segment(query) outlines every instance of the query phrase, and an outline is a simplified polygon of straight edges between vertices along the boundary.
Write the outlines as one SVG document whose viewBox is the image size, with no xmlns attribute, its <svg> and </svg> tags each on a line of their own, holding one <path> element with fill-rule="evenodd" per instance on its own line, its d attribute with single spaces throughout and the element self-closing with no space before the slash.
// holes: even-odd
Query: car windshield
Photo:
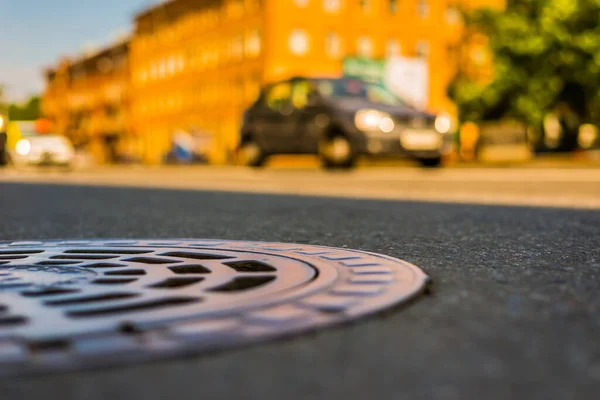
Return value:
<svg viewBox="0 0 600 400">
<path fill-rule="evenodd" d="M 410 105 L 381 85 L 357 79 L 321 79 L 316 81 L 317 88 L 322 95 L 328 98 L 353 98 L 365 100 L 374 104 L 380 104 L 394 106 L 399 106 L 407 108 L 412 108 Z"/>
</svg>

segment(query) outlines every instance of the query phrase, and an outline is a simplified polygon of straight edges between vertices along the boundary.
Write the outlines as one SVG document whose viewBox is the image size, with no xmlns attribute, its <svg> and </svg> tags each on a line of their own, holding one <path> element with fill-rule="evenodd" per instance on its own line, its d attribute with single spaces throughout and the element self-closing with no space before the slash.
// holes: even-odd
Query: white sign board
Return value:
<svg viewBox="0 0 600 400">
<path fill-rule="evenodd" d="M 388 89 L 400 97 L 418 108 L 423 108 L 427 107 L 429 100 L 429 74 L 427 61 L 421 59 L 400 57 L 391 57 L 385 65 L 384 80 L 385 84 Z"/>
</svg>

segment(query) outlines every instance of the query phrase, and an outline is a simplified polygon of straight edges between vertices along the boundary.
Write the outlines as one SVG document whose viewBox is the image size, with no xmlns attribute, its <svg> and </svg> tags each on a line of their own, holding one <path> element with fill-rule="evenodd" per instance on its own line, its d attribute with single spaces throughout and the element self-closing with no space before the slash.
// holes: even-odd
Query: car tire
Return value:
<svg viewBox="0 0 600 400">
<path fill-rule="evenodd" d="M 324 138 L 319 145 L 319 159 L 320 157 L 322 167 L 326 169 L 350 169 L 354 167 L 356 163 L 356 156 L 351 143 L 347 136 L 342 134 L 337 134 Z"/>
<path fill-rule="evenodd" d="M 422 158 L 418 159 L 419 163 L 424 167 L 429 168 L 433 168 L 440 167 L 442 164 L 442 157 L 435 157 L 431 158 Z"/>
<path fill-rule="evenodd" d="M 238 149 L 237 154 L 238 164 L 250 167 L 257 168 L 263 167 L 266 163 L 268 156 L 258 143 L 252 138 L 246 138 L 240 145 Z"/>
</svg>

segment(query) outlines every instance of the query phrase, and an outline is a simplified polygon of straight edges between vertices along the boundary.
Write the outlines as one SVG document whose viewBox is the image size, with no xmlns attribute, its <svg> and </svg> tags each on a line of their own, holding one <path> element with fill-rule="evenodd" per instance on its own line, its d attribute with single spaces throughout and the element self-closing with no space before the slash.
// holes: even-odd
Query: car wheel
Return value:
<svg viewBox="0 0 600 400">
<path fill-rule="evenodd" d="M 242 143 L 238 149 L 238 163 L 242 165 L 258 168 L 264 166 L 267 160 L 267 155 L 257 142 L 252 139 L 245 139 Z"/>
<path fill-rule="evenodd" d="M 432 158 L 422 158 L 418 160 L 420 164 L 424 167 L 431 168 L 440 167 L 442 164 L 442 157 L 434 157 Z"/>
<path fill-rule="evenodd" d="M 339 134 L 323 139 L 319 146 L 319 154 L 321 161 L 323 167 L 329 169 L 346 169 L 354 167 L 356 157 L 349 139 L 344 135 Z"/>
</svg>

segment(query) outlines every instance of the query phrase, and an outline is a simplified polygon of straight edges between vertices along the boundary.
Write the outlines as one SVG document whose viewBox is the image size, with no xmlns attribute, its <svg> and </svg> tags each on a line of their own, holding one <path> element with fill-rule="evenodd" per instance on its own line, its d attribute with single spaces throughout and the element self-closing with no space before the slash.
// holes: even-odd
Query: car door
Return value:
<svg viewBox="0 0 600 400">
<path fill-rule="evenodd" d="M 293 142 L 299 153 L 313 154 L 317 152 L 319 139 L 320 138 L 329 118 L 326 114 L 324 104 L 317 91 L 314 84 L 310 81 L 305 79 L 295 81 L 292 90 L 293 117 L 295 128 L 295 133 Z"/>
<path fill-rule="evenodd" d="M 289 142 L 293 135 L 294 125 L 290 117 L 292 113 L 291 98 L 291 89 L 292 87 L 290 82 L 282 82 L 274 85 L 267 89 L 264 101 L 257 111 L 258 112 L 261 126 L 260 131 L 261 140 L 264 150 L 270 153 L 284 153 L 289 151 Z"/>
</svg>

